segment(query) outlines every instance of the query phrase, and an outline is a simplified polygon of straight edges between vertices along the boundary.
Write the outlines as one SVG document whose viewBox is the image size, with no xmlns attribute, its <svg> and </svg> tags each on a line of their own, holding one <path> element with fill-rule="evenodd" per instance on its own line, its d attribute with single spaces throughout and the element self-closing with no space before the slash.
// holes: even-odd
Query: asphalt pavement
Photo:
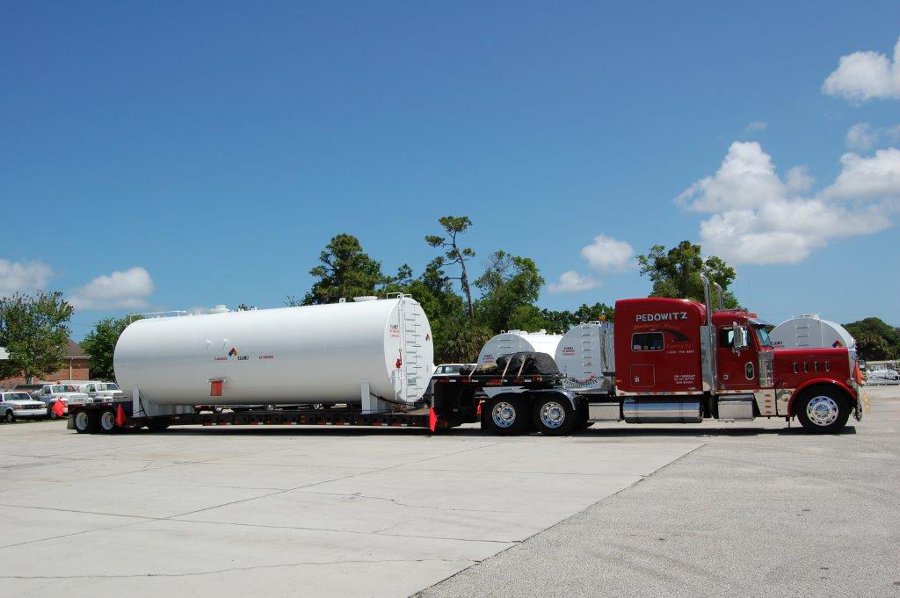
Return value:
<svg viewBox="0 0 900 598">
<path fill-rule="evenodd" d="M 865 390 L 872 408 L 861 421 L 838 435 L 818 436 L 768 423 L 731 428 L 708 423 L 693 428 L 594 426 L 584 438 L 597 435 L 607 439 L 640 438 L 650 442 L 676 438 L 696 438 L 702 446 L 623 491 L 605 499 L 561 523 L 420 593 L 423 598 L 478 596 L 900 596 L 900 393 L 896 387 L 869 388 Z"/>
</svg>

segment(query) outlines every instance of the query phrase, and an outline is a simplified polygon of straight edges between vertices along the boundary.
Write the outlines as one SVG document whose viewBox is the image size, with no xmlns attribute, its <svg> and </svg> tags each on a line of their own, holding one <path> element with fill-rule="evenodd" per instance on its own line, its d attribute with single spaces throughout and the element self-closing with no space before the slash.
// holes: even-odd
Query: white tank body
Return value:
<svg viewBox="0 0 900 598">
<path fill-rule="evenodd" d="M 409 297 L 391 299 L 139 320 L 129 325 L 121 335 L 114 351 L 114 366 L 117 382 L 125 390 L 139 389 L 142 400 L 161 405 L 268 403 L 275 404 L 360 402 L 362 383 L 368 383 L 371 395 L 394 402 L 412 403 L 420 399 L 427 389 L 433 368 L 433 348 L 430 324 L 420 305 Z"/>
<path fill-rule="evenodd" d="M 828 347 L 841 346 L 855 351 L 855 340 L 845 328 L 836 322 L 823 319 L 817 314 L 805 314 L 788 320 L 775 327 L 769 334 L 773 346 L 786 348 L 809 347 Z"/>
<path fill-rule="evenodd" d="M 493 364 L 498 356 L 512 353 L 525 351 L 546 353 L 553 358 L 558 344 L 563 335 L 549 334 L 543 331 L 537 332 L 528 332 L 517 330 L 512 330 L 492 337 L 483 347 L 478 358 L 478 365 Z"/>
<path fill-rule="evenodd" d="M 610 378 L 615 372 L 614 355 L 613 326 L 607 322 L 588 322 L 574 326 L 563 336 L 556 349 L 555 358 L 559 371 L 567 376 L 563 382 L 565 387 L 584 394 L 607 391 L 611 382 Z"/>
</svg>

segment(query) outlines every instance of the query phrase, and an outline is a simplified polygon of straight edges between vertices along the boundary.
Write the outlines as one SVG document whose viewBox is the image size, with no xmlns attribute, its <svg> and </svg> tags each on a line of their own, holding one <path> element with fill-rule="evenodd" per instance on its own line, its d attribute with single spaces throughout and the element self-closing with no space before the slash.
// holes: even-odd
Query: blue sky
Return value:
<svg viewBox="0 0 900 598">
<path fill-rule="evenodd" d="M 538 304 L 559 310 L 647 294 L 650 284 L 633 266 L 633 255 L 690 238 L 738 269 L 738 300 L 773 322 L 811 311 L 841 323 L 873 315 L 900 326 L 900 253 L 896 225 L 900 195 L 900 71 L 894 51 L 900 37 L 898 2 L 784 3 L 552 3 L 482 2 L 353 2 L 3 3 L 0 12 L 0 191 L 9 237 L 0 256 L 0 293 L 58 288 L 77 306 L 72 335 L 80 339 L 104 316 L 241 303 L 271 308 L 308 290 L 319 253 L 335 233 L 353 233 L 389 273 L 407 262 L 417 275 L 436 252 L 423 241 L 444 214 L 469 215 L 475 226 L 463 241 L 476 250 L 475 275 L 489 254 L 498 249 L 533 258 L 548 282 Z"/>
</svg>

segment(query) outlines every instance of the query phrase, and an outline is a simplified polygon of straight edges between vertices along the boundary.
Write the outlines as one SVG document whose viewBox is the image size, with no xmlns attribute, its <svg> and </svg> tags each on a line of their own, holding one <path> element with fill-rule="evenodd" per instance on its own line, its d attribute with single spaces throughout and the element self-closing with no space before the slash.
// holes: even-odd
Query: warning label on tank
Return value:
<svg viewBox="0 0 900 598">
<path fill-rule="evenodd" d="M 562 354 L 565 356 L 574 356 L 575 354 L 575 348 L 570 346 L 565 346 L 567 347 L 563 347 Z"/>
<path fill-rule="evenodd" d="M 389 326 L 389 333 L 391 337 L 399 337 L 400 335 L 400 329 L 399 325 L 393 325 L 393 324 Z"/>
</svg>

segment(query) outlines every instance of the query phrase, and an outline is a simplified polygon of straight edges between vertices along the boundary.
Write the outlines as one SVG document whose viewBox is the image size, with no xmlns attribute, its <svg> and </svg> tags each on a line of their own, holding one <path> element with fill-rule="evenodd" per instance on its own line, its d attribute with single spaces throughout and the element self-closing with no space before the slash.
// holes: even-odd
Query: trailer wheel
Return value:
<svg viewBox="0 0 900 598">
<path fill-rule="evenodd" d="M 815 433 L 832 433 L 836 432 L 845 426 L 850 414 L 851 409 L 849 403 L 840 391 L 825 387 L 818 387 L 806 391 L 797 401 L 795 412 L 801 424 L 807 431 Z"/>
<path fill-rule="evenodd" d="M 515 435 L 524 433 L 529 430 L 531 423 L 529 416 L 527 403 L 523 397 L 515 395 L 501 395 L 487 400 L 483 412 L 483 422 L 491 433 L 498 435 Z"/>
<path fill-rule="evenodd" d="M 8 409 L 5 414 L 4 418 L 7 423 L 11 423 L 15 422 L 16 419 L 12 409 Z"/>
<path fill-rule="evenodd" d="M 79 433 L 83 434 L 86 433 L 92 433 L 96 427 L 96 420 L 87 410 L 79 410 L 73 418 L 75 430 Z"/>
<path fill-rule="evenodd" d="M 102 433 L 109 434 L 115 432 L 117 429 L 115 412 L 111 407 L 103 410 L 100 414 L 98 424 L 99 422 L 99 429 Z"/>
<path fill-rule="evenodd" d="M 542 434 L 556 436 L 569 434 L 579 423 L 579 419 L 572 407 L 567 397 L 551 396 L 535 401 L 533 416 L 535 426 Z"/>
<path fill-rule="evenodd" d="M 146 425 L 149 431 L 154 432 L 160 432 L 165 430 L 169 427 L 170 423 L 167 417 L 156 417 L 149 420 Z"/>
</svg>

